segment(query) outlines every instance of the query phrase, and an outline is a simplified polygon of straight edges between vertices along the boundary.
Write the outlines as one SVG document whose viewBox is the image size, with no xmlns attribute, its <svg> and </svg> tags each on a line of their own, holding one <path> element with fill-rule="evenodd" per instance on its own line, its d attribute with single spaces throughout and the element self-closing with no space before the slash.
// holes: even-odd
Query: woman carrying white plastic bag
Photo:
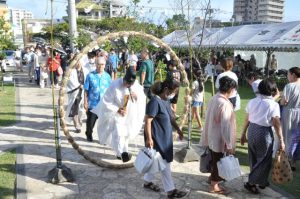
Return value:
<svg viewBox="0 0 300 199">
<path fill-rule="evenodd" d="M 217 161 L 218 172 L 220 177 L 224 178 L 226 181 L 230 181 L 240 176 L 241 176 L 241 172 L 239 162 L 237 158 L 236 158 L 232 155 L 227 156 L 225 155 L 218 163 Z"/>
<path fill-rule="evenodd" d="M 154 174 L 158 172 L 163 171 L 166 167 L 167 162 L 164 160 L 163 160 L 161 156 L 155 149 L 145 147 L 140 150 L 134 163 L 135 169 L 136 167 L 137 172 L 142 173 L 152 173 Z"/>
<path fill-rule="evenodd" d="M 180 83 L 174 80 L 166 80 L 163 82 L 157 82 L 152 86 L 151 90 L 154 95 L 151 99 L 147 105 L 146 109 L 145 124 L 145 141 L 146 147 L 153 148 L 162 156 L 166 168 L 161 171 L 162 182 L 164 187 L 165 192 L 167 192 L 168 198 L 181 198 L 187 195 L 190 192 L 186 190 L 181 191 L 176 189 L 175 188 L 171 174 L 171 169 L 170 164 L 173 160 L 173 145 L 172 126 L 177 130 L 180 139 L 183 139 L 183 134 L 182 132 L 176 123 L 175 119 L 173 116 L 170 103 L 166 101 L 174 96 L 179 87 Z M 159 186 L 153 183 L 155 175 L 149 172 L 144 175 L 144 188 L 149 189 L 158 193 L 160 190 Z"/>
<path fill-rule="evenodd" d="M 201 137 L 201 145 L 205 147 L 209 146 L 212 156 L 212 166 L 211 175 L 209 181 L 211 181 L 211 186 L 209 190 L 210 193 L 225 194 L 229 193 L 223 188 L 218 185 L 224 179 L 219 176 L 217 162 L 223 157 L 225 152 L 228 154 L 233 154 L 235 149 L 236 135 L 236 123 L 234 109 L 232 104 L 229 99 L 229 98 L 236 89 L 237 85 L 236 81 L 227 76 L 225 76 L 220 79 L 220 83 L 219 92 L 209 101 L 208 106 L 206 113 L 206 118 L 204 131 Z"/>
</svg>

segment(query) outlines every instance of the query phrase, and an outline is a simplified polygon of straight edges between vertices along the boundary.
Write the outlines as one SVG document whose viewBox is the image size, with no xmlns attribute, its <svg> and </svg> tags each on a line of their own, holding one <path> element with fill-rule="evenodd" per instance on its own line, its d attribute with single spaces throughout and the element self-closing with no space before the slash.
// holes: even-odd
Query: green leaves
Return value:
<svg viewBox="0 0 300 199">
<path fill-rule="evenodd" d="M 77 44 L 79 49 L 81 49 L 87 45 L 92 41 L 90 34 L 82 32 L 79 32 L 79 36 L 75 39 L 77 40 L 75 40 Z"/>
<path fill-rule="evenodd" d="M 13 40 L 12 35 L 10 31 L 10 27 L 9 23 L 5 21 L 3 17 L 0 17 L 0 50 L 5 50 L 9 49 L 11 50 L 15 49 L 15 45 L 13 44 Z"/>
<path fill-rule="evenodd" d="M 166 23 L 168 28 L 168 32 L 173 32 L 175 30 L 185 30 L 189 24 L 189 22 L 185 19 L 185 15 L 183 14 L 176 14 L 171 18 L 166 20 Z"/>
</svg>

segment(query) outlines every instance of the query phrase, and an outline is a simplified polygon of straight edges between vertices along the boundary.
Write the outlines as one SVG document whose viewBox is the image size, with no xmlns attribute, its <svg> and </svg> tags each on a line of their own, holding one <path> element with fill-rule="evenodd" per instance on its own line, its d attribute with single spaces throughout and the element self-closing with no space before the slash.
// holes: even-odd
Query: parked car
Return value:
<svg viewBox="0 0 300 199">
<path fill-rule="evenodd" d="M 42 44 L 46 43 L 46 40 L 40 37 L 33 37 L 32 40 L 34 42 Z"/>
<path fill-rule="evenodd" d="M 15 66 L 14 55 L 15 51 L 11 50 L 4 50 L 2 51 L 6 54 L 6 58 L 5 61 L 7 66 L 13 67 Z"/>
</svg>

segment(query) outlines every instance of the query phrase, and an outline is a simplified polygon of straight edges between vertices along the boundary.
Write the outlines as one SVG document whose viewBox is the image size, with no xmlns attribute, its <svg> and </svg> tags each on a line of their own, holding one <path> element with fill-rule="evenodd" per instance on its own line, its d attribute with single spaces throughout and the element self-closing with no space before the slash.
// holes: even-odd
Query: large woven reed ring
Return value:
<svg viewBox="0 0 300 199">
<path fill-rule="evenodd" d="M 66 92 L 65 89 L 67 84 L 69 80 L 71 69 L 78 63 L 82 56 L 86 54 L 97 46 L 101 46 L 102 43 L 103 45 L 106 41 L 110 41 L 115 39 L 124 37 L 133 36 L 141 37 L 149 41 L 152 41 L 159 45 L 161 48 L 166 50 L 170 54 L 171 58 L 177 62 L 180 69 L 183 75 L 183 80 L 187 86 L 189 82 L 183 66 L 180 60 L 170 46 L 169 46 L 161 40 L 151 35 L 142 32 L 126 31 L 120 31 L 122 32 L 111 33 L 104 36 L 100 36 L 97 40 L 92 42 L 88 45 L 74 58 L 65 74 L 61 87 L 59 94 L 59 102 L 58 102 L 60 106 L 59 115 L 61 119 L 61 127 L 67 139 L 74 149 L 87 160 L 96 165 L 103 167 L 115 169 L 121 169 L 126 168 L 133 167 L 133 163 L 121 164 L 115 164 L 102 160 L 101 158 L 96 160 L 91 157 L 82 149 L 80 147 L 76 142 L 72 136 L 70 135 L 69 130 L 66 124 L 65 117 L 64 102 L 64 96 Z M 185 115 L 188 113 L 184 113 Z"/>
</svg>

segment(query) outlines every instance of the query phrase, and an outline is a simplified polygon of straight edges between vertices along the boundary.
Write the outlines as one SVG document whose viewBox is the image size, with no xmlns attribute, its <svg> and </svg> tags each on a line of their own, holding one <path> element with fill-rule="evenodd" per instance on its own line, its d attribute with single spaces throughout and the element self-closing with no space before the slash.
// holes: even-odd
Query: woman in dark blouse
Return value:
<svg viewBox="0 0 300 199">
<path fill-rule="evenodd" d="M 187 190 L 180 191 L 175 188 L 171 174 L 170 164 L 173 160 L 173 145 L 172 126 L 176 129 L 178 133 L 181 140 L 183 139 L 183 134 L 176 122 L 172 112 L 170 103 L 168 100 L 173 98 L 175 94 L 179 88 L 180 83 L 175 80 L 166 80 L 163 82 L 157 82 L 152 86 L 151 91 L 155 95 L 148 103 L 146 108 L 145 125 L 145 141 L 146 147 L 153 148 L 160 153 L 165 163 L 166 168 L 161 171 L 162 181 L 164 188 L 165 192 L 167 192 L 168 198 L 180 198 L 185 196 L 190 192 Z M 160 188 L 152 182 L 154 179 L 154 174 L 150 173 L 146 173 L 144 176 L 144 188 L 146 188 L 155 191 L 160 191 Z"/>
</svg>

